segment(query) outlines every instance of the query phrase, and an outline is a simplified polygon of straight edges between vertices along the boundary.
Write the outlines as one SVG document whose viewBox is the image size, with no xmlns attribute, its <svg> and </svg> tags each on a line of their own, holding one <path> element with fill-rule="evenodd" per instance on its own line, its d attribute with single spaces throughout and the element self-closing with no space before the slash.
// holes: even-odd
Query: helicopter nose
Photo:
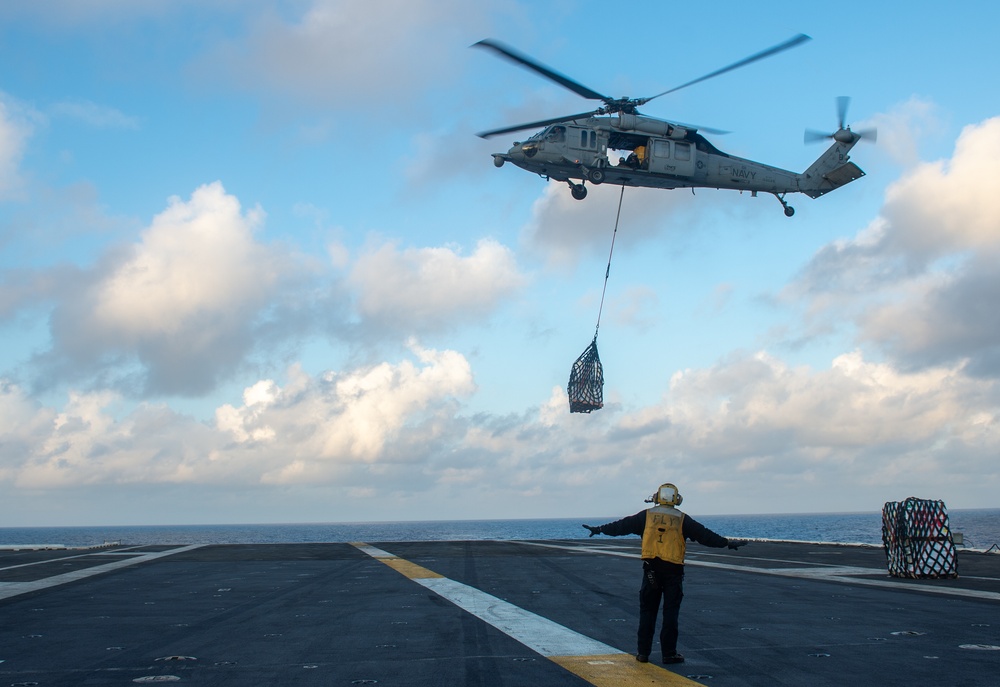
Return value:
<svg viewBox="0 0 1000 687">
<path fill-rule="evenodd" d="M 507 154 L 508 159 L 515 160 L 524 160 L 534 152 L 534 148 L 530 148 L 531 153 L 528 152 L 529 148 L 529 144 L 525 143 L 516 142 L 509 150 Z"/>
<path fill-rule="evenodd" d="M 539 147 L 537 143 L 533 141 L 531 141 L 521 144 L 520 148 L 523 155 L 528 158 L 534 157 L 539 151 Z"/>
</svg>

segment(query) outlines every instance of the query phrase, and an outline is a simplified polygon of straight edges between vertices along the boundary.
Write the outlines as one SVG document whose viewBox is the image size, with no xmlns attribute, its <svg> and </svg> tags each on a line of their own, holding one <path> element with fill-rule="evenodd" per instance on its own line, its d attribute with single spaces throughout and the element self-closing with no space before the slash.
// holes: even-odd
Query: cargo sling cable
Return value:
<svg viewBox="0 0 1000 687">
<path fill-rule="evenodd" d="M 624 193 L 624 186 L 622 186 L 614 228 L 611 245 L 593 341 L 573 364 L 567 390 L 570 406 L 570 412 L 590 413 L 603 407 L 603 369 L 599 357 L 597 346 L 597 339 L 609 275 Z"/>
</svg>

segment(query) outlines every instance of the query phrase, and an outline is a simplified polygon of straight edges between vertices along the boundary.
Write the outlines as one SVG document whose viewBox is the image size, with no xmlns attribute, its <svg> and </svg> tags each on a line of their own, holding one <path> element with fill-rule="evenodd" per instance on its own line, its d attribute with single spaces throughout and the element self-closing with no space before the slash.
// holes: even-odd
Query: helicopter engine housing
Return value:
<svg viewBox="0 0 1000 687">
<path fill-rule="evenodd" d="M 668 122 L 644 117 L 635 114 L 619 113 L 619 119 L 618 128 L 627 131 L 632 131 L 676 139 L 683 139 L 686 135 L 687 131 Z"/>
</svg>

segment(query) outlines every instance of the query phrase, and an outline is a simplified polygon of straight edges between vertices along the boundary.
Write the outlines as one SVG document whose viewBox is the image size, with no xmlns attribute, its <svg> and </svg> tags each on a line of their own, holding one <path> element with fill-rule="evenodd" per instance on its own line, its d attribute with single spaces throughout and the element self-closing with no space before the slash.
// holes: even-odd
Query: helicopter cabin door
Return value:
<svg viewBox="0 0 1000 687">
<path fill-rule="evenodd" d="M 648 171 L 679 176 L 693 176 L 695 168 L 695 148 L 690 142 L 667 139 L 656 138 L 652 140 Z"/>
<path fill-rule="evenodd" d="M 577 154 L 580 162 L 588 165 L 593 164 L 600 155 L 606 156 L 606 148 L 607 144 L 605 136 L 599 136 L 597 131 L 593 129 L 574 126 L 567 126 L 566 137 L 566 142 L 570 150 L 570 154 Z"/>
</svg>

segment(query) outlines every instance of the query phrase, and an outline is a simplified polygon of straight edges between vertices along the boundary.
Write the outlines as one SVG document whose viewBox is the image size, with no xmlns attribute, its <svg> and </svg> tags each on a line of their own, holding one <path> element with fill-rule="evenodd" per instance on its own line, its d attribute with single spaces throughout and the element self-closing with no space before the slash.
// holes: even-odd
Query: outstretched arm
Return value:
<svg viewBox="0 0 1000 687">
<path fill-rule="evenodd" d="M 722 548 L 727 547 L 734 550 L 749 543 L 744 540 L 729 539 L 718 534 L 701 524 L 689 516 L 685 515 L 683 526 L 683 533 L 686 539 L 692 540 L 707 546 L 717 548 Z"/>
<path fill-rule="evenodd" d="M 587 525 L 582 526 L 590 531 L 590 536 L 597 534 L 602 534 L 612 536 L 620 536 L 632 534 L 637 535 L 642 535 L 645 525 L 645 509 L 637 514 L 609 523 L 595 527 Z"/>
</svg>

